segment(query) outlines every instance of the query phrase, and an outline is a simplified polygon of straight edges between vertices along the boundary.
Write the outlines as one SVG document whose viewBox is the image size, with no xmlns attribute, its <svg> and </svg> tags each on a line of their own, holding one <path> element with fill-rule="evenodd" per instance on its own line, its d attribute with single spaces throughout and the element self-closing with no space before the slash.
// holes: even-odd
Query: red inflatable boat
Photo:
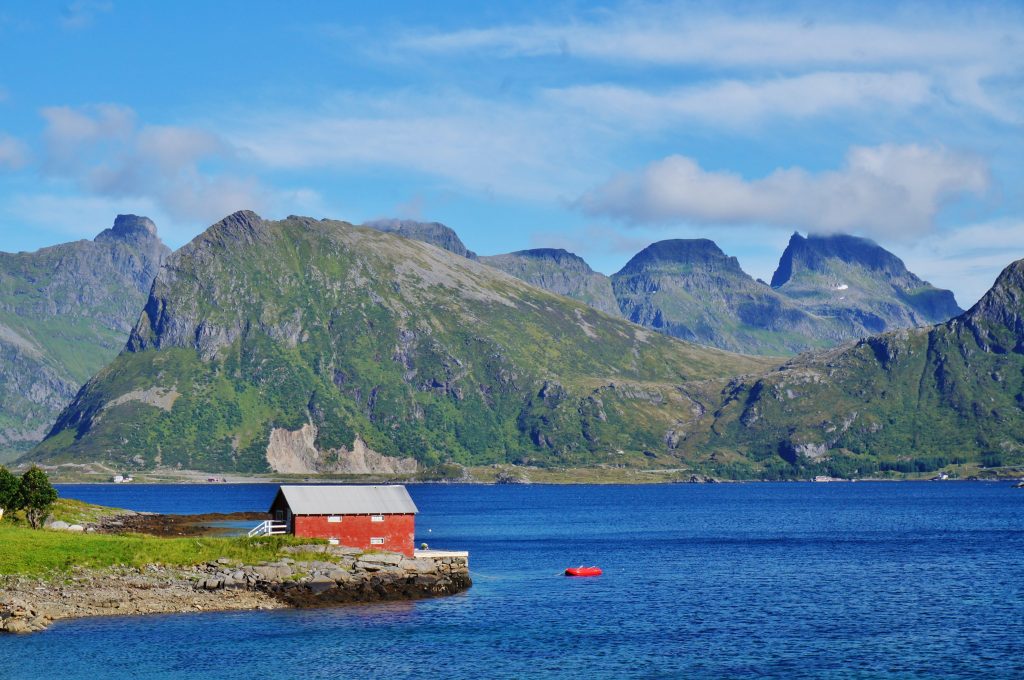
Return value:
<svg viewBox="0 0 1024 680">
<path fill-rule="evenodd" d="M 570 567 L 565 570 L 565 576 L 597 576 L 602 575 L 602 568 L 595 566 L 580 566 L 578 567 Z"/>
</svg>

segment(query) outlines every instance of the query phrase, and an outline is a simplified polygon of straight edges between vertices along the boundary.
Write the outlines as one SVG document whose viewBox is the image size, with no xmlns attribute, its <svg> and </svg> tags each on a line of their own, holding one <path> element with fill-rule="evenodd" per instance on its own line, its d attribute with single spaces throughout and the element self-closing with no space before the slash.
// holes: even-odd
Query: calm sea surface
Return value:
<svg viewBox="0 0 1024 680">
<path fill-rule="evenodd" d="M 1004 483 L 861 483 L 625 486 L 410 486 L 419 510 L 416 539 L 437 548 L 469 549 L 475 586 L 462 596 L 418 602 L 351 606 L 324 610 L 170 615 L 61 622 L 39 635 L 0 637 L 0 678 L 98 678 L 117 677 L 224 678 L 455 677 L 459 678 L 798 677 L 1024 677 L 1024 492 Z M 62 485 L 62 495 L 104 504 L 160 512 L 225 512 L 266 508 L 276 485 L 130 485 Z M 560 575 L 564 567 L 583 563 L 603 566 L 604 577 L 574 580 Z"/>
</svg>

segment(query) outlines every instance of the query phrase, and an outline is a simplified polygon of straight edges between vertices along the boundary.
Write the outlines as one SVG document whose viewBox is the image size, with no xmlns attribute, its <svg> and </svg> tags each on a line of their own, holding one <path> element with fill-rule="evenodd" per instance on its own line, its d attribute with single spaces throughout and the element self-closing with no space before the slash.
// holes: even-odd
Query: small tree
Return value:
<svg viewBox="0 0 1024 680">
<path fill-rule="evenodd" d="M 32 528 L 39 528 L 59 495 L 50 483 L 46 473 L 34 465 L 22 475 L 19 485 L 18 494 L 21 505 Z"/>
<path fill-rule="evenodd" d="M 19 479 L 5 467 L 0 465 L 0 519 L 2 519 L 4 512 L 13 512 L 19 508 Z"/>
</svg>

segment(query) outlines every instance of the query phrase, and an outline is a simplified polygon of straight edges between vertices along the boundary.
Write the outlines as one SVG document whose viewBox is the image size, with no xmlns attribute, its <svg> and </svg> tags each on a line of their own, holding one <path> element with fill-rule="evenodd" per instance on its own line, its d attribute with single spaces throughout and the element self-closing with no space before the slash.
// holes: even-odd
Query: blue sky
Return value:
<svg viewBox="0 0 1024 680">
<path fill-rule="evenodd" d="M 712 237 L 752 275 L 768 279 L 791 232 L 850 232 L 871 237 L 901 256 L 917 274 L 954 291 L 963 307 L 972 304 L 1007 263 L 1024 255 L 1024 10 L 1019 3 L 837 3 L 826 8 L 795 3 L 432 3 L 128 2 L 121 0 L 76 0 L 69 2 L 0 3 L 0 251 L 27 250 L 100 232 L 121 211 L 150 215 L 171 247 L 178 247 L 225 214 L 248 207 L 270 218 L 296 214 L 360 221 L 389 216 L 441 221 L 456 229 L 470 248 L 485 254 L 542 246 L 564 247 L 582 255 L 597 269 L 611 274 L 649 242 L 666 238 Z"/>
</svg>

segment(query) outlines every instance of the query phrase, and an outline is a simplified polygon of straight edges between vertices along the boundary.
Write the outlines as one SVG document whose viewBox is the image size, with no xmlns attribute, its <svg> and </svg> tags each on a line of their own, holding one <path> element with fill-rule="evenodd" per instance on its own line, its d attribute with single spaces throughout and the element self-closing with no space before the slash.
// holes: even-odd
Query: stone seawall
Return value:
<svg viewBox="0 0 1024 680">
<path fill-rule="evenodd" d="M 194 567 L 169 567 L 154 565 L 97 570 L 74 568 L 68 573 L 46 578 L 0 577 L 0 632 L 25 633 L 43 630 L 54 620 L 95 616 L 332 606 L 345 603 L 416 599 L 457 594 L 472 586 L 466 553 L 418 554 L 414 560 L 395 553 L 368 553 L 337 546 L 310 545 L 285 548 L 285 552 L 304 556 L 300 561 L 286 556 L 276 561 L 249 565 L 224 558 Z M 307 559 L 310 553 L 322 554 L 322 559 Z"/>
</svg>

